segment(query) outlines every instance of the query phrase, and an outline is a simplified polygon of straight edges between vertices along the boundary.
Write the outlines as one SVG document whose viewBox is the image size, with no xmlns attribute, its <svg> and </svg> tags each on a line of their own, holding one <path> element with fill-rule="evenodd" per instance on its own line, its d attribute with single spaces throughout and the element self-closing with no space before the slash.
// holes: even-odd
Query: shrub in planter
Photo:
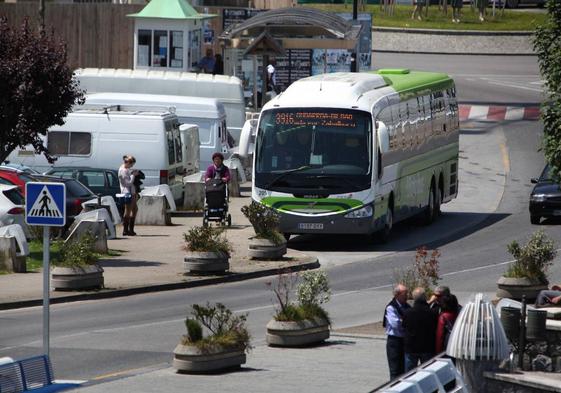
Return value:
<svg viewBox="0 0 561 393">
<path fill-rule="evenodd" d="M 276 283 L 270 285 L 278 303 L 273 319 L 267 325 L 267 344 L 277 346 L 300 346 L 323 341 L 329 337 L 330 318 L 326 310 L 321 305 L 330 300 L 329 282 L 326 273 L 321 271 L 309 271 L 304 273 L 299 277 L 292 273 L 280 274 Z M 297 302 L 291 301 L 291 292 L 296 285 Z"/>
<path fill-rule="evenodd" d="M 184 248 L 187 254 L 184 258 L 184 267 L 186 272 L 223 272 L 229 269 L 229 258 L 232 248 L 229 242 L 223 234 L 223 229 L 213 227 L 197 226 L 190 229 L 184 236 L 185 245 Z"/>
<path fill-rule="evenodd" d="M 78 240 L 64 243 L 60 242 L 59 255 L 51 261 L 53 268 L 51 272 L 51 286 L 56 289 L 74 289 L 97 288 L 102 287 L 104 282 L 103 273 L 103 269 L 97 263 L 99 259 L 99 254 L 94 251 L 95 237 L 90 233 L 86 233 Z"/>
<path fill-rule="evenodd" d="M 244 206 L 240 209 L 244 215 L 250 222 L 254 229 L 256 236 L 250 239 L 249 250 L 250 257 L 258 259 L 277 259 L 286 254 L 286 241 L 283 235 L 278 231 L 279 219 L 279 215 L 272 209 L 254 201 L 249 205 Z"/>
<path fill-rule="evenodd" d="M 415 258 L 413 265 L 404 269 L 398 269 L 394 270 L 394 280 L 396 284 L 401 283 L 407 287 L 410 298 L 414 288 L 421 287 L 425 289 L 425 292 L 429 298 L 433 291 L 433 287 L 437 286 L 440 279 L 439 270 L 439 258 L 441 254 L 439 250 L 435 249 L 429 252 L 425 245 L 417 248 Z"/>
<path fill-rule="evenodd" d="M 228 368 L 238 367 L 246 362 L 246 354 L 250 348 L 250 335 L 246 326 L 247 314 L 235 315 L 227 307 L 220 303 L 213 304 L 207 303 L 205 307 L 196 304 L 192 306 L 191 316 L 185 320 L 187 334 L 183 336 L 181 341 L 174 350 L 173 366 L 179 371 L 186 372 L 207 372 L 220 370 Z M 208 336 L 203 334 L 204 329 L 208 331 Z"/>
<path fill-rule="evenodd" d="M 498 281 L 499 290 L 497 292 L 497 297 L 508 297 L 516 299 L 520 299 L 524 294 L 529 299 L 534 299 L 541 289 L 547 289 L 548 281 L 547 276 L 547 272 L 556 256 L 556 252 L 554 242 L 541 230 L 534 233 L 525 245 L 521 245 L 515 240 L 506 247 L 509 252 L 515 259 L 515 261 Z"/>
</svg>

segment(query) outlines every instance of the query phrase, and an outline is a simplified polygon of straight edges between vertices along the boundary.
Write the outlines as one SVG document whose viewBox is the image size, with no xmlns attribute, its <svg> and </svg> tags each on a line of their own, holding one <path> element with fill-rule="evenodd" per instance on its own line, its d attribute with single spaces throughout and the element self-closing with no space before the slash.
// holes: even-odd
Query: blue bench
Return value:
<svg viewBox="0 0 561 393">
<path fill-rule="evenodd" d="M 50 359 L 45 355 L 41 355 L 33 357 L 6 363 L 0 365 L 0 393 L 20 393 L 24 392 L 43 393 L 51 393 L 80 386 L 73 383 L 54 383 L 54 376 Z"/>
</svg>

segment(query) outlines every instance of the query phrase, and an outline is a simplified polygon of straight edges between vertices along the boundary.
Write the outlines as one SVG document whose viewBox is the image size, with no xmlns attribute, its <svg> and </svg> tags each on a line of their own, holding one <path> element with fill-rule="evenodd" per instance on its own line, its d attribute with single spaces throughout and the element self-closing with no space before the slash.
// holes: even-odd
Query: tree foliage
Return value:
<svg viewBox="0 0 561 393">
<path fill-rule="evenodd" d="M 0 162 L 3 162 L 14 149 L 31 144 L 37 153 L 44 153 L 50 161 L 51 159 L 40 137 L 45 134 L 50 126 L 63 124 L 63 120 L 75 103 L 83 103 L 84 96 L 67 63 L 67 56 L 65 44 L 56 39 L 53 33 L 48 33 L 43 30 L 37 32 L 31 30 L 28 20 L 24 21 L 20 28 L 11 28 L 6 18 L 0 18 Z"/>
<path fill-rule="evenodd" d="M 537 28 L 534 37 L 534 48 L 537 54 L 540 70 L 545 83 L 547 98 L 542 105 L 542 118 L 544 125 L 544 132 L 543 147 L 546 160 L 552 167 L 554 173 L 561 176 L 561 2 L 557 0 L 548 0 L 547 5 L 548 17 L 546 23 Z"/>
</svg>

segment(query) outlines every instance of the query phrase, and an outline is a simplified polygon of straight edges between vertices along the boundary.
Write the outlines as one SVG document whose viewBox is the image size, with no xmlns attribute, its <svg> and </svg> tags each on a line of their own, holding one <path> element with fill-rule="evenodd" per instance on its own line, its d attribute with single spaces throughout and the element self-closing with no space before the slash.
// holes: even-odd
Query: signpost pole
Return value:
<svg viewBox="0 0 561 393">
<path fill-rule="evenodd" d="M 49 355 L 49 335 L 50 325 L 49 302 L 49 292 L 50 286 L 49 282 L 50 270 L 50 261 L 49 248 L 50 226 L 44 226 L 43 229 L 43 344 L 44 354 Z"/>
</svg>

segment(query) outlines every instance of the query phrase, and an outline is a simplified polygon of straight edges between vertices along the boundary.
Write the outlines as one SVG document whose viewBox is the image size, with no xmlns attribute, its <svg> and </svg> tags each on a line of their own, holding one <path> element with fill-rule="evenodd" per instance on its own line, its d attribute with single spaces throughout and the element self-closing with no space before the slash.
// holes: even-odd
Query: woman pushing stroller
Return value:
<svg viewBox="0 0 561 393">
<path fill-rule="evenodd" d="M 230 172 L 228 167 L 223 164 L 224 158 L 223 153 L 217 152 L 212 155 L 212 159 L 213 163 L 207 169 L 205 175 L 205 183 L 213 179 L 221 179 L 224 183 L 228 183 L 230 180 Z"/>
</svg>

